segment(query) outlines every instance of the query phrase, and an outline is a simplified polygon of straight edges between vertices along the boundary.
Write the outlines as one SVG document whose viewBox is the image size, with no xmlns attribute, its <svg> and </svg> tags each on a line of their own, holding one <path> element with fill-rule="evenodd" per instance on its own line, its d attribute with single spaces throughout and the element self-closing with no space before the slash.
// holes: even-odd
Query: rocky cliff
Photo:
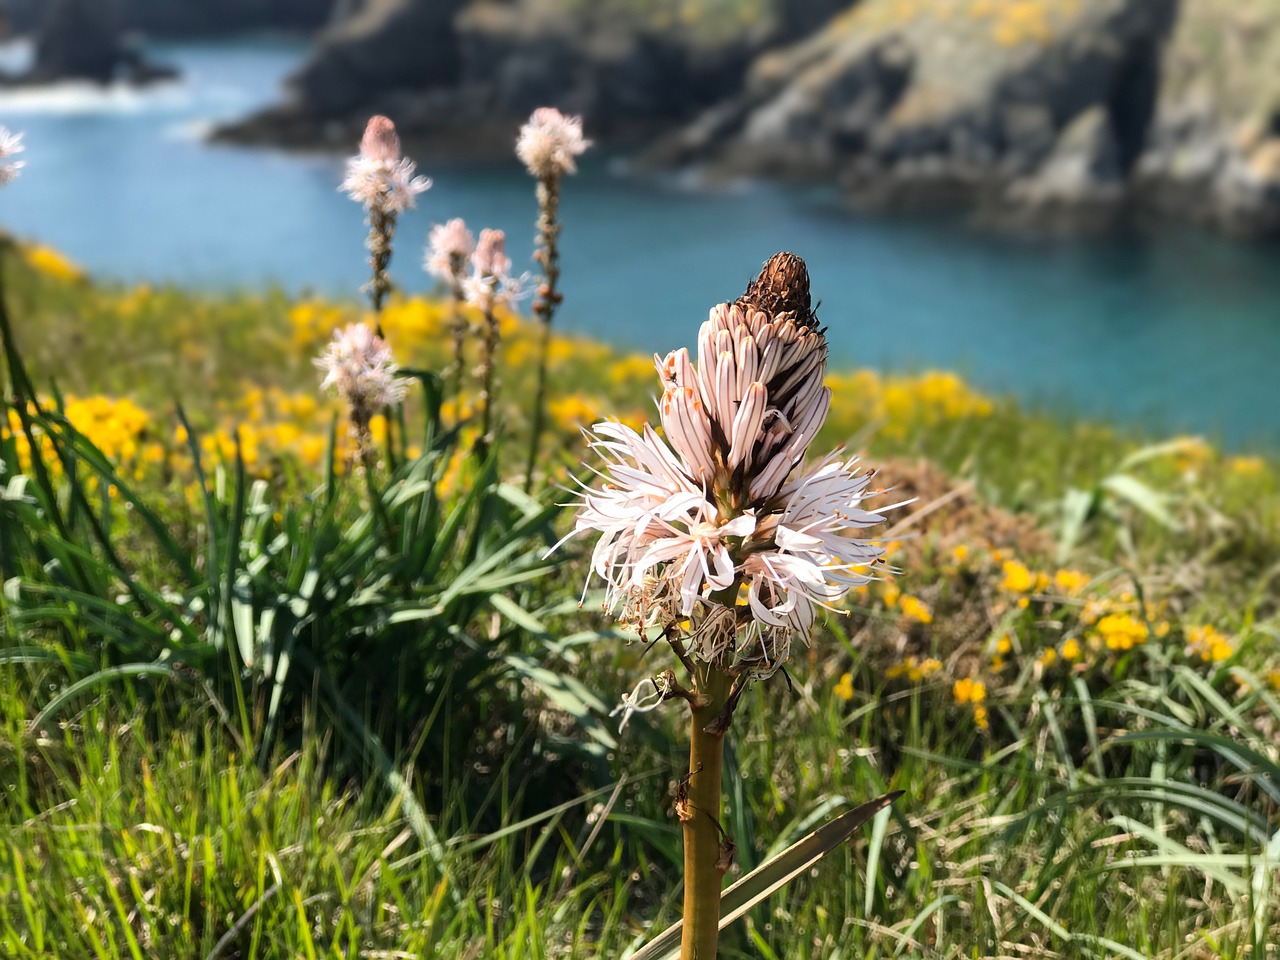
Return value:
<svg viewBox="0 0 1280 960">
<path fill-rule="evenodd" d="M 853 205 L 878 209 L 964 207 L 988 224 L 1070 231 L 1124 226 L 1153 215 L 1203 221 L 1233 233 L 1280 238 L 1280 0 L 899 0 L 865 0 L 814 36 L 756 59 L 739 94 L 657 144 L 643 159 L 650 166 L 695 165 L 713 177 L 758 174 L 839 181 Z"/>
<path fill-rule="evenodd" d="M 1133 169 L 1132 187 L 1144 210 L 1201 221 L 1233 234 L 1280 238 L 1280 0 L 1184 0 L 1176 30 L 1162 55 L 1160 94 L 1143 151 Z"/>
<path fill-rule="evenodd" d="M 116 0 L 121 29 L 142 31 L 149 34 L 185 36 L 230 33 L 266 29 L 315 30 L 327 21 L 336 0 Z M 13 32 L 26 33 L 36 31 L 51 0 L 0 0 L 0 13 L 4 13 Z"/>
<path fill-rule="evenodd" d="M 342 0 L 342 12 L 295 81 L 290 101 L 225 133 L 232 139 L 294 143 L 351 143 L 369 113 L 389 113 L 409 137 L 440 151 L 506 154 L 517 123 L 535 106 L 549 103 L 584 115 L 595 140 L 645 146 L 636 161 L 651 168 L 695 167 L 712 179 L 751 174 L 839 183 L 853 206 L 879 209 L 962 208 L 989 224 L 1052 230 L 1107 229 L 1155 216 L 1197 220 L 1245 236 L 1280 237 L 1280 0 L 860 0 L 696 0 L 682 4 L 620 0 Z"/>
<path fill-rule="evenodd" d="M 787 22 L 768 14 L 770 0 L 705 0 L 685 5 L 609 0 L 587 3 L 580 0 L 365 0 L 348 16 L 339 20 L 323 35 L 313 56 L 293 80 L 289 101 L 220 134 L 229 140 L 291 143 L 349 142 L 371 112 L 388 113 L 408 139 L 449 153 L 508 153 L 516 127 L 534 107 L 550 103 L 585 116 L 596 141 L 630 142 L 673 127 L 735 92 L 750 60 L 783 30 L 807 30 L 834 6 L 832 0 L 801 0 Z"/>
<path fill-rule="evenodd" d="M 105 83 L 114 77 L 124 55 L 119 39 L 118 5 L 112 0 L 93 2 L 89 0 L 52 0 L 45 13 L 36 42 L 34 63 L 27 81 L 41 83 L 66 78 L 85 79 Z"/>
</svg>

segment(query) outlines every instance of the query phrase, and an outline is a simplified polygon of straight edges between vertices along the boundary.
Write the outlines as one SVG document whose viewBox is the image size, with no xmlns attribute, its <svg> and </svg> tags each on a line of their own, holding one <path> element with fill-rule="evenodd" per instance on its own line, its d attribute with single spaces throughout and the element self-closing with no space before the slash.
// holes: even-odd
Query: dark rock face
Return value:
<svg viewBox="0 0 1280 960">
<path fill-rule="evenodd" d="M 1280 88 L 1274 83 L 1280 59 L 1280 15 L 1274 0 L 1185 0 L 1177 29 L 1161 58 L 1162 83 L 1144 151 L 1134 168 L 1134 189 L 1142 211 L 1164 217 L 1190 218 L 1235 236 L 1280 238 Z"/>
<path fill-rule="evenodd" d="M 295 144 L 347 141 L 375 111 L 392 116 L 405 138 L 452 154 L 509 154 L 518 126 L 534 107 L 552 104 L 584 116 L 597 140 L 625 140 L 667 129 L 734 91 L 753 55 L 762 47 L 763 31 L 746 28 L 711 42 L 641 19 L 598 16 L 592 5 L 520 0 L 505 3 L 456 0 L 345 0 L 349 12 L 325 33 L 309 61 L 294 79 L 291 101 L 222 132 L 223 138 L 244 141 L 272 140 Z"/>
<path fill-rule="evenodd" d="M 1043 0 L 1043 17 L 1026 24 L 1006 23 L 1000 5 L 990 6 L 991 16 L 974 14 L 980 5 L 960 7 L 938 2 L 904 19 L 890 0 L 869 0 L 815 36 L 795 46 L 763 55 L 752 67 L 742 96 L 654 150 L 654 162 L 705 162 L 717 175 L 754 174 L 835 178 L 844 184 L 853 203 L 867 207 L 1071 203 L 1076 194 L 1092 203 L 1111 195 L 1139 154 L 1155 99 L 1158 51 L 1174 20 L 1175 0 L 1098 0 L 1069 4 Z"/>
<path fill-rule="evenodd" d="M 336 0 L 335 20 L 296 79 L 290 101 L 223 133 L 228 139 L 301 145 L 354 143 L 368 115 L 385 112 L 417 146 L 480 157 L 509 156 L 517 125 L 534 107 L 551 104 L 584 116 L 594 139 L 611 144 L 645 144 L 635 163 L 642 168 L 696 167 L 712 181 L 745 174 L 840 183 L 852 207 L 872 209 L 963 208 L 990 225 L 1068 231 L 1117 228 L 1153 216 L 1196 220 L 1241 235 L 1280 237 L 1280 91 L 1274 80 L 1280 57 L 1280 0 L 807 0 L 776 4 L 773 21 L 710 32 L 603 0 Z"/>
<path fill-rule="evenodd" d="M 34 65 L 25 76 L 0 78 L 4 84 L 38 84 L 67 79 L 91 81 L 104 84 L 117 79 L 139 84 L 174 77 L 174 70 L 146 62 L 137 51 L 121 41 L 119 7 L 117 0 L 51 0 L 39 25 L 36 39 Z"/>
<path fill-rule="evenodd" d="M 763 55 L 751 66 L 743 91 L 655 145 L 641 161 L 652 166 L 695 165 L 714 179 L 743 174 L 838 180 L 855 207 L 904 209 L 962 207 L 988 225 L 1056 231 L 1112 229 L 1153 216 L 1196 220 L 1238 235 L 1280 238 L 1280 97 L 1272 75 L 1280 59 L 1280 10 L 1273 0 L 1042 0 L 1019 3 L 867 0 L 807 40 Z"/>
<path fill-rule="evenodd" d="M 319 39 L 315 53 L 291 82 L 298 105 L 314 117 L 323 120 L 341 118 L 389 90 L 447 85 L 457 80 L 461 63 L 453 20 L 464 0 L 430 0 L 426 2 L 407 2 L 403 0 L 364 0 L 349 16 L 335 23 Z"/>
<path fill-rule="evenodd" d="M 53 0 L 48 8 L 37 39 L 34 64 L 29 79 L 33 82 L 45 82 L 67 78 L 86 79 L 106 84 L 114 77 L 122 56 L 119 40 L 118 5 L 112 0 Z"/>
<path fill-rule="evenodd" d="M 125 30 L 137 30 L 152 34 L 183 35 L 235 33 L 247 30 L 276 29 L 310 30 L 319 28 L 326 21 L 334 0 L 115 0 L 120 27 Z M 7 13 L 12 30 L 21 34 L 38 29 L 51 0 L 7 0 L 0 4 L 0 12 Z"/>
</svg>

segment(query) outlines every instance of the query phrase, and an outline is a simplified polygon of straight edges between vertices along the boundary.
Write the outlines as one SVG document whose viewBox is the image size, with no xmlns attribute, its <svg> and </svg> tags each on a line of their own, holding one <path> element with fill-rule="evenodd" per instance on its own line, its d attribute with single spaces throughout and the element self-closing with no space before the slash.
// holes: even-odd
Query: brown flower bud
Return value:
<svg viewBox="0 0 1280 960">
<path fill-rule="evenodd" d="M 799 326 L 812 328 L 817 326 L 817 320 L 811 308 L 810 282 L 806 266 L 802 258 L 790 252 L 779 252 L 766 261 L 757 277 L 749 283 L 746 292 L 737 302 L 740 307 L 760 310 L 776 320 L 784 314 L 791 314 Z"/>
</svg>

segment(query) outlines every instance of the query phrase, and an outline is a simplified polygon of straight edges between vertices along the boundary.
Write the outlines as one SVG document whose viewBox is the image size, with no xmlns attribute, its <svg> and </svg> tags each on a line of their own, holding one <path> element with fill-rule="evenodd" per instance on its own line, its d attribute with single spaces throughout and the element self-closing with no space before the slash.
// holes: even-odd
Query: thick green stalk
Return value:
<svg viewBox="0 0 1280 960">
<path fill-rule="evenodd" d="M 681 960 L 715 960 L 717 947 L 721 891 L 724 873 L 720 866 L 722 770 L 724 735 L 707 733 L 705 729 L 719 713 L 726 701 L 731 687 L 730 675 L 714 667 L 700 665 L 696 692 L 705 698 L 705 705 L 692 709 L 689 777 L 687 784 L 687 805 L 681 808 L 684 839 L 684 905 Z"/>
</svg>

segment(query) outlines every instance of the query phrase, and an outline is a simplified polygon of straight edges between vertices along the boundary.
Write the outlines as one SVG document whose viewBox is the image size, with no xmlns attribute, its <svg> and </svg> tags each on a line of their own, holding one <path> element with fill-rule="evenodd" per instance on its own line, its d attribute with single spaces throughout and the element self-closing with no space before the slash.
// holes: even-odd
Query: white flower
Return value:
<svg viewBox="0 0 1280 960">
<path fill-rule="evenodd" d="M 416 196 L 431 187 L 430 178 L 413 175 L 417 165 L 407 158 L 401 157 L 399 140 L 392 122 L 385 117 L 375 116 L 369 121 L 361 143 L 361 153 L 347 161 L 345 178 L 339 188 L 368 210 L 393 215 L 397 215 L 414 206 Z"/>
<path fill-rule="evenodd" d="M 552 106 L 535 109 L 528 122 L 522 126 L 516 146 L 516 153 L 531 175 L 540 178 L 558 178 L 564 174 L 577 172 L 574 158 L 585 152 L 592 143 L 583 137 L 582 120 L 579 116 L 566 116 Z"/>
<path fill-rule="evenodd" d="M 314 361 L 326 374 L 321 385 L 321 389 L 334 388 L 349 403 L 355 417 L 401 402 L 407 390 L 408 381 L 396 376 L 398 369 L 389 345 L 366 324 L 358 323 L 336 331 L 323 356 Z"/>
<path fill-rule="evenodd" d="M 769 676 L 786 661 L 794 637 L 808 639 L 818 607 L 834 608 L 852 587 L 873 579 L 868 568 L 881 559 L 884 549 L 855 535 L 884 518 L 863 509 L 871 475 L 854 473 L 856 461 L 830 456 L 799 476 L 792 476 L 828 413 L 831 392 L 822 385 L 828 346 L 809 307 L 807 274 L 799 258 L 783 253 L 771 259 L 740 301 L 715 307 L 699 333 L 697 366 L 683 348 L 655 361 L 665 387 L 659 407 L 666 441 L 646 424 L 641 435 L 614 421 L 598 424 L 586 435 L 604 460 L 601 486 L 584 491 L 573 533 L 599 532 L 590 569 L 607 583 L 605 607 L 616 609 L 643 634 L 654 627 L 669 632 L 683 617 L 693 619 L 688 651 L 698 659 L 733 667 L 756 677 Z M 724 600 L 723 592 L 745 586 L 745 604 Z"/>
<path fill-rule="evenodd" d="M 22 133 L 13 134 L 6 128 L 0 125 L 0 187 L 6 186 L 18 176 L 18 171 L 25 165 L 24 161 L 12 160 L 13 155 L 21 152 L 25 149 L 21 142 Z"/>
<path fill-rule="evenodd" d="M 424 270 L 442 280 L 451 281 L 461 272 L 462 267 L 475 250 L 475 240 L 462 219 L 454 218 L 443 224 L 437 224 L 431 229 L 428 240 L 428 246 L 424 260 Z"/>
<path fill-rule="evenodd" d="M 484 312 L 488 313 L 498 304 L 510 305 L 526 295 L 525 284 L 528 276 L 511 277 L 511 261 L 505 252 L 505 232 L 495 229 L 483 229 L 471 257 L 472 273 L 462 281 L 463 292 L 468 303 Z"/>
</svg>

